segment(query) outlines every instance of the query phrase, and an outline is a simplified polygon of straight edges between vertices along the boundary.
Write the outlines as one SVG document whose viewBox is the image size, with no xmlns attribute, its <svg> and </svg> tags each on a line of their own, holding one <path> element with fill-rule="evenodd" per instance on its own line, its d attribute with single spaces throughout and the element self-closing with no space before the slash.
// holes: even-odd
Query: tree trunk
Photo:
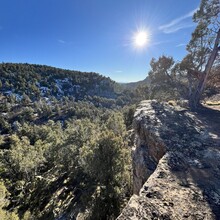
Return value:
<svg viewBox="0 0 220 220">
<path fill-rule="evenodd" d="M 191 96 L 189 102 L 191 110 L 192 109 L 196 109 L 200 103 L 201 97 L 204 90 L 205 86 L 207 82 L 208 76 L 210 72 L 214 62 L 218 54 L 219 49 L 220 33 L 220 29 L 219 29 L 216 37 L 214 47 L 209 58 L 207 63 L 205 67 L 204 73 L 202 78 L 199 80 L 198 85 L 195 91 Z"/>
</svg>

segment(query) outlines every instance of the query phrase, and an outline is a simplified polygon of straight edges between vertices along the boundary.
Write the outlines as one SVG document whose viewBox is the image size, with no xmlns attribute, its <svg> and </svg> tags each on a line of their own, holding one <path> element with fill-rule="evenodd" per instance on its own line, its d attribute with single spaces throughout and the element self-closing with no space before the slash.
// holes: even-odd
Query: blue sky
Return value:
<svg viewBox="0 0 220 220">
<path fill-rule="evenodd" d="M 196 25 L 192 22 L 192 16 L 193 12 L 200 4 L 200 0 L 86 0 L 1 0 L 0 27 L 0 62 L 12 62 L 42 64 L 68 69 L 92 72 L 96 72 L 109 77 L 119 82 L 128 82 L 141 80 L 146 77 L 150 67 L 149 64 L 152 57 L 157 58 L 162 55 L 169 55 L 173 56 L 175 60 L 181 60 L 186 54 L 185 45 L 191 39 L 191 34 Z M 146 47 L 137 49 L 134 45 L 132 40 L 135 33 L 140 29 L 144 29 L 148 31 L 150 35 L 149 43 Z"/>
</svg>

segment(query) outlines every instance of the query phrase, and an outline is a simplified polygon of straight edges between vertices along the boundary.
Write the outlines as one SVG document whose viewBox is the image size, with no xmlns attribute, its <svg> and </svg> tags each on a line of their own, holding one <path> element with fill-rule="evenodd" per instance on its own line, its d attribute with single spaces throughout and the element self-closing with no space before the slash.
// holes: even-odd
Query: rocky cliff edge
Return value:
<svg viewBox="0 0 220 220">
<path fill-rule="evenodd" d="M 143 101 L 136 110 L 134 122 L 134 127 L 136 135 L 135 146 L 133 150 L 134 195 L 131 198 L 128 204 L 118 218 L 118 220 L 155 219 L 172 219 L 176 220 L 189 219 L 193 219 L 197 220 L 204 219 L 210 220 L 215 219 L 220 219 L 220 149 L 218 135 L 211 131 L 209 127 L 211 123 L 205 123 L 197 113 L 193 113 L 179 107 L 173 107 L 168 104 L 155 101 Z M 213 115 L 214 120 L 220 120 L 220 115 Z"/>
</svg>

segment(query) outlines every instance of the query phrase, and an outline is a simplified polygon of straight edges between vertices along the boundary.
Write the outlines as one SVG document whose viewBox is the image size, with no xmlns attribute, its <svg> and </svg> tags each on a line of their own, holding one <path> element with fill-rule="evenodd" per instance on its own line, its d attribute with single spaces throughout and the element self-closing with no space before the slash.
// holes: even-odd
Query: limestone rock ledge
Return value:
<svg viewBox="0 0 220 220">
<path fill-rule="evenodd" d="M 128 204 L 117 219 L 119 220 L 154 219 L 171 219 L 176 220 L 189 219 L 193 219 L 197 220 L 204 219 L 210 220 L 215 219 L 220 219 L 220 147 L 212 138 L 212 134 L 207 130 L 207 125 L 200 121 L 197 115 L 178 107 L 174 107 L 167 104 L 158 102 L 154 101 L 142 101 L 136 110 L 134 122 L 134 127 L 136 135 L 135 146 L 133 153 L 134 193 L 137 194 L 132 196 Z"/>
</svg>

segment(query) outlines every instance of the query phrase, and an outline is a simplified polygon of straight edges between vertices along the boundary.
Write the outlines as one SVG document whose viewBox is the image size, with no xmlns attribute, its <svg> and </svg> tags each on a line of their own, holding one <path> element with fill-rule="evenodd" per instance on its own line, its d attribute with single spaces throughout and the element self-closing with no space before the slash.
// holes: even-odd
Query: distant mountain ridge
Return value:
<svg viewBox="0 0 220 220">
<path fill-rule="evenodd" d="M 148 77 L 144 78 L 146 79 L 140 81 L 127 83 L 120 83 L 120 85 L 121 85 L 123 89 L 130 89 L 134 90 L 135 89 L 139 86 L 148 85 L 150 82 Z"/>
</svg>

